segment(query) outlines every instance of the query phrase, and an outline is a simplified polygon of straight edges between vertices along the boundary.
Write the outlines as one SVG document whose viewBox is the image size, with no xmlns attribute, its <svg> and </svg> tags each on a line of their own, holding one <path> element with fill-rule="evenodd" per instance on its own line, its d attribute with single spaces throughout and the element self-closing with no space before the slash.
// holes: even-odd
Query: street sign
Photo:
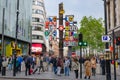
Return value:
<svg viewBox="0 0 120 80">
<path fill-rule="evenodd" d="M 79 28 L 75 25 L 71 25 L 73 26 L 70 26 L 70 31 L 77 31 L 78 29 Z"/>
<path fill-rule="evenodd" d="M 60 25 L 59 28 L 60 31 L 63 31 L 64 27 L 63 25 Z"/>
<path fill-rule="evenodd" d="M 78 46 L 78 42 L 74 41 L 64 41 L 63 45 L 65 46 L 63 47 L 74 46 Z"/>
<path fill-rule="evenodd" d="M 110 49 L 105 49 L 105 51 L 110 51 Z"/>
<path fill-rule="evenodd" d="M 111 41 L 111 37 L 108 35 L 103 35 L 102 38 L 102 42 L 110 42 Z"/>
<path fill-rule="evenodd" d="M 57 36 L 57 31 L 55 29 L 53 32 L 53 36 Z"/>
<path fill-rule="evenodd" d="M 47 30 L 46 29 L 44 33 L 46 37 L 47 36 L 49 35 L 49 31 Z"/>
</svg>

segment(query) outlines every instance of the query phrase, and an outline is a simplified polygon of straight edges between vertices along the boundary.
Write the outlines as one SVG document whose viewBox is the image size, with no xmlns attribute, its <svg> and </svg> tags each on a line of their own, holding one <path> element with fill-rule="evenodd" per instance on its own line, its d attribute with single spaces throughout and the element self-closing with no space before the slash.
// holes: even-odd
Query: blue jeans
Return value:
<svg viewBox="0 0 120 80">
<path fill-rule="evenodd" d="M 57 74 L 57 68 L 58 67 L 54 66 L 53 67 L 54 74 Z"/>
<path fill-rule="evenodd" d="M 11 70 L 12 70 L 12 63 L 8 64 L 8 69 Z"/>
<path fill-rule="evenodd" d="M 68 68 L 70 67 L 66 67 L 64 68 L 65 76 L 69 76 L 70 69 Z"/>
</svg>

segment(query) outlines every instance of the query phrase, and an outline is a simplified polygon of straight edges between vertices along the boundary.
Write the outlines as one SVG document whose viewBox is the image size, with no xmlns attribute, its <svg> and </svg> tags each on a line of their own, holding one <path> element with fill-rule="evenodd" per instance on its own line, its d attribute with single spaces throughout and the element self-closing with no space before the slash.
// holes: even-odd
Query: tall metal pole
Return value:
<svg viewBox="0 0 120 80">
<path fill-rule="evenodd" d="M 113 52 L 114 64 L 114 80 L 118 80 L 116 78 L 116 66 L 115 63 L 116 65 L 115 56 L 115 47 L 114 38 L 115 40 L 114 30 L 112 31 L 113 41 Z"/>
<path fill-rule="evenodd" d="M 14 59 L 14 63 L 13 72 L 13 76 L 16 76 L 16 61 L 17 49 L 17 42 L 18 30 L 18 23 L 19 11 L 19 0 L 17 0 L 17 6 L 16 19 L 16 28 L 15 41 L 15 46 Z"/>
<path fill-rule="evenodd" d="M 114 64 L 114 80 L 118 80 L 116 78 L 116 66 L 115 63 L 116 65 L 115 56 L 115 42 L 114 44 L 115 37 L 114 30 L 112 30 L 113 38 L 113 52 Z M 114 9 L 113 7 L 114 11 L 113 9 L 114 13 L 114 27 L 116 27 L 116 10 L 115 9 L 116 5 L 115 1 L 117 0 L 113 0 Z"/>
<path fill-rule="evenodd" d="M 82 79 L 82 46 L 80 46 L 80 79 Z"/>
<path fill-rule="evenodd" d="M 63 31 L 61 30 L 59 30 L 59 55 L 62 59 L 63 57 Z M 61 24 L 63 27 L 63 14 L 60 13 L 62 10 L 63 12 L 63 3 L 60 3 L 59 6 L 59 27 Z"/>
<path fill-rule="evenodd" d="M 80 45 L 80 60 L 79 58 L 80 66 L 80 77 L 82 80 L 82 45 Z M 81 44 L 83 41 L 83 36 L 81 32 L 78 36 L 79 36 L 78 39 Z"/>
<path fill-rule="evenodd" d="M 111 80 L 111 67 L 110 60 L 108 59 L 106 59 L 106 64 L 105 62 L 106 70 L 106 80 Z M 106 0 L 104 0 L 104 13 L 105 25 L 105 35 L 107 35 L 107 15 L 106 4 Z M 105 47 L 107 50 L 109 47 L 108 42 L 106 42 Z M 107 51 L 106 52 L 107 54 Z"/>
<path fill-rule="evenodd" d="M 4 22 L 5 12 L 5 8 L 3 8 L 3 12 L 2 25 L 2 46 L 1 55 L 4 55 Z"/>
</svg>

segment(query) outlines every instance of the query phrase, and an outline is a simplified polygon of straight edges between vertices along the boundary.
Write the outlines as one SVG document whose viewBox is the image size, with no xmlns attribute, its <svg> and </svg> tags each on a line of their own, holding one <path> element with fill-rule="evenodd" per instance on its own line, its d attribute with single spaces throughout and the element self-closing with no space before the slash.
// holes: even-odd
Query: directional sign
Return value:
<svg viewBox="0 0 120 80">
<path fill-rule="evenodd" d="M 69 25 L 68 27 L 67 25 L 65 28 L 66 31 L 69 31 L 70 29 Z"/>
<path fill-rule="evenodd" d="M 62 25 L 61 26 L 60 24 L 59 29 L 61 32 L 64 28 L 64 26 Z"/>
<path fill-rule="evenodd" d="M 73 46 L 78 46 L 78 42 L 74 41 L 64 41 L 63 43 L 64 47 Z"/>
<path fill-rule="evenodd" d="M 110 42 L 111 41 L 111 37 L 108 35 L 103 35 L 102 38 L 102 42 Z"/>
<path fill-rule="evenodd" d="M 53 32 L 53 36 L 57 36 L 57 31 L 55 29 Z"/>
</svg>

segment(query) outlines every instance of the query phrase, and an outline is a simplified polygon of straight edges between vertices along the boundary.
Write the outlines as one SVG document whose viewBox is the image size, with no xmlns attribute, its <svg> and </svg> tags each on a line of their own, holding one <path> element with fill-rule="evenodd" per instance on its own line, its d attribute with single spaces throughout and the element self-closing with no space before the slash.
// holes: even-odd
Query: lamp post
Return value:
<svg viewBox="0 0 120 80">
<path fill-rule="evenodd" d="M 114 30 L 112 30 L 113 40 L 113 53 L 114 65 L 114 80 L 117 80 L 116 73 L 116 66 L 115 53 L 115 42 L 114 44 L 115 35 Z M 116 9 L 116 4 L 115 0 L 113 2 L 114 7 L 113 5 L 114 9 L 113 7 L 114 15 L 114 27 L 116 27 L 116 11 L 115 7 Z"/>
<path fill-rule="evenodd" d="M 63 57 L 63 30 L 61 30 L 59 28 L 59 55 L 62 59 Z M 59 26 L 63 26 L 63 16 L 64 12 L 63 7 L 63 3 L 60 3 L 59 6 Z M 62 27 L 60 28 L 62 29 Z"/>
<path fill-rule="evenodd" d="M 13 59 L 14 59 L 13 74 L 13 76 L 16 76 L 16 60 L 17 48 L 17 42 L 18 30 L 18 22 L 19 10 L 19 0 L 17 0 L 17 6 L 16 19 L 16 27 L 15 40 L 15 50 Z"/>
<path fill-rule="evenodd" d="M 83 38 L 83 34 L 81 33 L 77 36 L 79 36 L 79 40 L 80 52 L 80 79 L 82 79 L 82 46 Z"/>
<path fill-rule="evenodd" d="M 3 8 L 3 15 L 2 22 L 3 20 L 2 25 L 2 48 L 1 55 L 4 55 L 4 24 L 5 12 L 5 8 Z"/>
<path fill-rule="evenodd" d="M 111 80 L 111 67 L 110 64 L 111 66 L 110 61 L 109 59 L 106 59 L 106 64 L 105 62 L 106 70 L 106 80 Z M 105 25 L 105 35 L 107 35 L 107 15 L 106 4 L 106 0 L 102 0 L 104 1 L 104 13 Z M 107 50 L 109 46 L 108 43 L 108 42 L 106 42 L 105 47 Z M 107 51 L 106 52 L 107 54 Z"/>
</svg>

